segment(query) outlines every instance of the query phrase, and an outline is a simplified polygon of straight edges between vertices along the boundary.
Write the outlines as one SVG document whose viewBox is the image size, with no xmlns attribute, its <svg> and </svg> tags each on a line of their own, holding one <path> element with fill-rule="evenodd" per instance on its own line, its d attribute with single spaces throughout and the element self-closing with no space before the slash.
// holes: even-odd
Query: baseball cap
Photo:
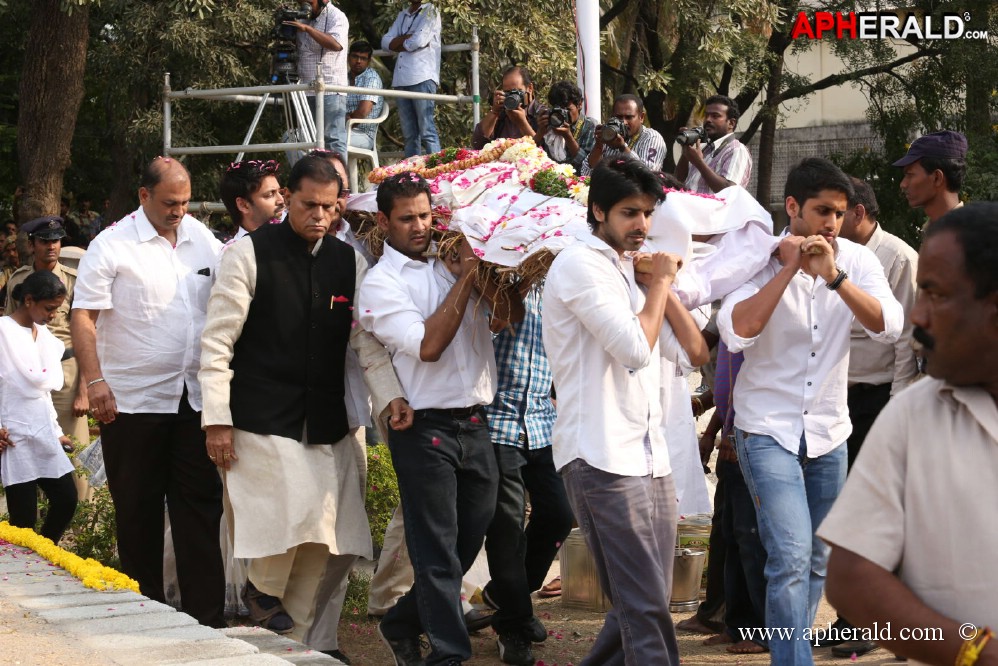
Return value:
<svg viewBox="0 0 998 666">
<path fill-rule="evenodd" d="M 966 137 L 961 133 L 949 130 L 944 130 L 924 135 L 912 142 L 905 156 L 892 164 L 897 167 L 904 167 L 923 158 L 966 159 L 968 144 Z"/>
</svg>

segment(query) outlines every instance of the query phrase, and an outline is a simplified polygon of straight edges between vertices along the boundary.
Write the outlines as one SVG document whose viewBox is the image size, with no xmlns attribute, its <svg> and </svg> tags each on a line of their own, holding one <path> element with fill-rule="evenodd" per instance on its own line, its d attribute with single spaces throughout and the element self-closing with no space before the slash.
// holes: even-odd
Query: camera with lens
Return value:
<svg viewBox="0 0 998 666">
<path fill-rule="evenodd" d="M 623 121 L 616 117 L 610 117 L 603 125 L 601 129 L 601 137 L 605 144 L 614 140 L 618 135 L 626 139 L 628 134 L 627 127 Z"/>
<path fill-rule="evenodd" d="M 552 129 L 557 129 L 570 122 L 570 118 L 568 110 L 560 107 L 554 107 L 549 111 L 548 120 L 548 126 Z"/>
<path fill-rule="evenodd" d="M 297 27 L 284 24 L 288 21 L 296 21 L 301 22 L 311 20 L 311 8 L 309 3 L 302 3 L 298 9 L 282 7 L 275 11 L 274 18 L 274 26 L 271 32 L 271 38 L 275 42 L 270 49 L 271 57 L 271 65 L 270 84 L 286 84 L 297 83 L 299 79 L 298 70 Z"/>
<path fill-rule="evenodd" d="M 680 145 L 686 146 L 693 145 L 699 141 L 702 143 L 707 143 L 709 139 L 703 126 L 699 127 L 691 128 L 682 131 L 677 135 L 676 140 Z"/>
<path fill-rule="evenodd" d="M 504 100 L 503 105 L 506 110 L 516 110 L 524 105 L 526 97 L 526 91 L 519 89 L 514 89 L 504 92 Z"/>
</svg>

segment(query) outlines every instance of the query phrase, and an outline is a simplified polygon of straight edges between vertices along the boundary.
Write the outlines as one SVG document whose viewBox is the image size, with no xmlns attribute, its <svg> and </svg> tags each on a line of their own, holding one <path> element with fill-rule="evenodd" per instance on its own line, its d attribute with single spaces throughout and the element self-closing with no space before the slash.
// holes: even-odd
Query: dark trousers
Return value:
<svg viewBox="0 0 998 666">
<path fill-rule="evenodd" d="M 891 383 L 878 385 L 864 384 L 856 384 L 848 388 L 847 399 L 848 408 L 853 430 L 847 441 L 848 453 L 848 467 L 851 468 L 870 429 L 879 414 L 891 398 Z"/>
<path fill-rule="evenodd" d="M 41 478 L 26 482 L 10 485 L 5 487 L 10 523 L 14 527 L 34 529 L 37 521 L 37 509 L 38 505 L 37 492 L 40 487 L 48 501 L 48 507 L 40 534 L 57 544 L 71 521 L 75 512 L 78 496 L 72 471 L 58 478 Z"/>
<path fill-rule="evenodd" d="M 478 409 L 469 414 L 448 410 L 416 410 L 414 425 L 406 431 L 389 431 L 389 446 L 399 485 L 407 546 L 414 572 L 414 585 L 382 619 L 381 629 L 386 638 L 397 640 L 426 634 L 432 649 L 426 664 L 439 664 L 470 659 L 472 651 L 461 608 L 461 582 L 480 550 L 495 510 L 498 479 L 497 464 L 483 409 Z"/>
<path fill-rule="evenodd" d="M 580 662 L 580 666 L 678 666 L 680 662 L 675 631 L 668 605 L 671 594 L 678 513 L 674 483 L 671 475 L 659 478 L 619 476 L 591 466 L 581 459 L 575 459 L 561 470 L 567 492 L 581 531 L 592 554 L 601 588 L 612 604 L 590 653 Z"/>
<path fill-rule="evenodd" d="M 219 525 L 222 511 L 220 479 L 215 467 L 207 457 L 200 413 L 192 410 L 184 394 L 177 414 L 118 414 L 112 423 L 101 425 L 101 438 L 109 489 L 115 506 L 118 546 L 123 571 L 137 581 L 143 594 L 157 601 L 165 601 L 163 585 L 164 530 L 164 497 L 169 511 L 183 610 L 206 626 L 223 627 L 225 580 L 219 540 Z"/>
<path fill-rule="evenodd" d="M 729 636 L 735 641 L 743 640 L 742 630 L 765 627 L 766 578 L 764 573 L 767 556 L 759 535 L 754 504 L 738 463 L 718 460 L 717 473 L 720 487 L 723 478 L 725 487 L 722 528 L 725 547 L 725 559 L 723 569 L 723 581 L 725 606 L 724 623 Z M 757 638 L 756 642 L 766 644 Z"/>
<path fill-rule="evenodd" d="M 728 484 L 722 476 L 720 468 L 721 461 L 718 461 L 717 468 L 718 482 L 715 489 L 714 504 L 710 535 L 710 546 L 708 554 L 706 587 L 704 600 L 699 604 L 695 616 L 703 625 L 719 633 L 724 629 L 721 620 L 725 612 L 725 599 L 724 574 L 727 549 L 723 527 L 724 513 Z"/>
<path fill-rule="evenodd" d="M 560 545 L 571 531 L 573 516 L 561 476 L 555 470 L 551 446 L 535 450 L 498 444 L 495 448 L 500 474 L 496 512 L 488 531 L 485 545 L 491 578 L 485 589 L 486 595 L 500 608 L 493 617 L 493 626 L 499 634 L 524 628 L 533 616 L 530 594 L 541 587 Z M 530 494 L 531 516 L 524 530 L 526 492 Z"/>
</svg>

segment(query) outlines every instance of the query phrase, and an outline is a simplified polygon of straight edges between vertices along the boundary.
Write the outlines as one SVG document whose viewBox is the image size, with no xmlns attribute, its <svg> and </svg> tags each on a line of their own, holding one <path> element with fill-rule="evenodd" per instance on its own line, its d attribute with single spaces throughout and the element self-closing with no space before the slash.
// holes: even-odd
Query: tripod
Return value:
<svg viewBox="0 0 998 666">
<path fill-rule="evenodd" d="M 280 93 L 280 100 L 271 101 L 271 93 L 265 93 L 262 97 L 242 145 L 249 145 L 261 117 L 264 109 L 268 103 L 280 104 L 283 108 L 285 123 L 285 131 L 282 136 L 281 143 L 298 142 L 316 142 L 316 126 L 304 91 L 299 90 Z M 302 156 L 303 151 L 299 149 L 288 151 L 288 158 L 291 165 Z M 237 162 L 242 161 L 246 152 L 240 152 L 236 158 Z"/>
</svg>

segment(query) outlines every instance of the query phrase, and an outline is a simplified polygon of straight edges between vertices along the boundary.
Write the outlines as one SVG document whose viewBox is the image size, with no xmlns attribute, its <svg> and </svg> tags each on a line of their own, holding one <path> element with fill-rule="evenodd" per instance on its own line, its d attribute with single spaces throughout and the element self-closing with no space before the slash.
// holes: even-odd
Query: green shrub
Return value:
<svg viewBox="0 0 998 666">
<path fill-rule="evenodd" d="M 120 570 L 120 562 L 117 551 L 115 511 L 109 490 L 106 485 L 94 490 L 92 501 L 79 503 L 73 519 L 64 537 L 67 549 L 83 558 L 92 558 L 109 567 Z"/>
<path fill-rule="evenodd" d="M 365 504 L 373 540 L 377 550 L 383 546 L 384 532 L 400 500 L 397 479 L 392 465 L 391 456 L 387 445 L 383 443 L 368 447 L 367 452 L 368 461 L 367 490 Z"/>
</svg>

